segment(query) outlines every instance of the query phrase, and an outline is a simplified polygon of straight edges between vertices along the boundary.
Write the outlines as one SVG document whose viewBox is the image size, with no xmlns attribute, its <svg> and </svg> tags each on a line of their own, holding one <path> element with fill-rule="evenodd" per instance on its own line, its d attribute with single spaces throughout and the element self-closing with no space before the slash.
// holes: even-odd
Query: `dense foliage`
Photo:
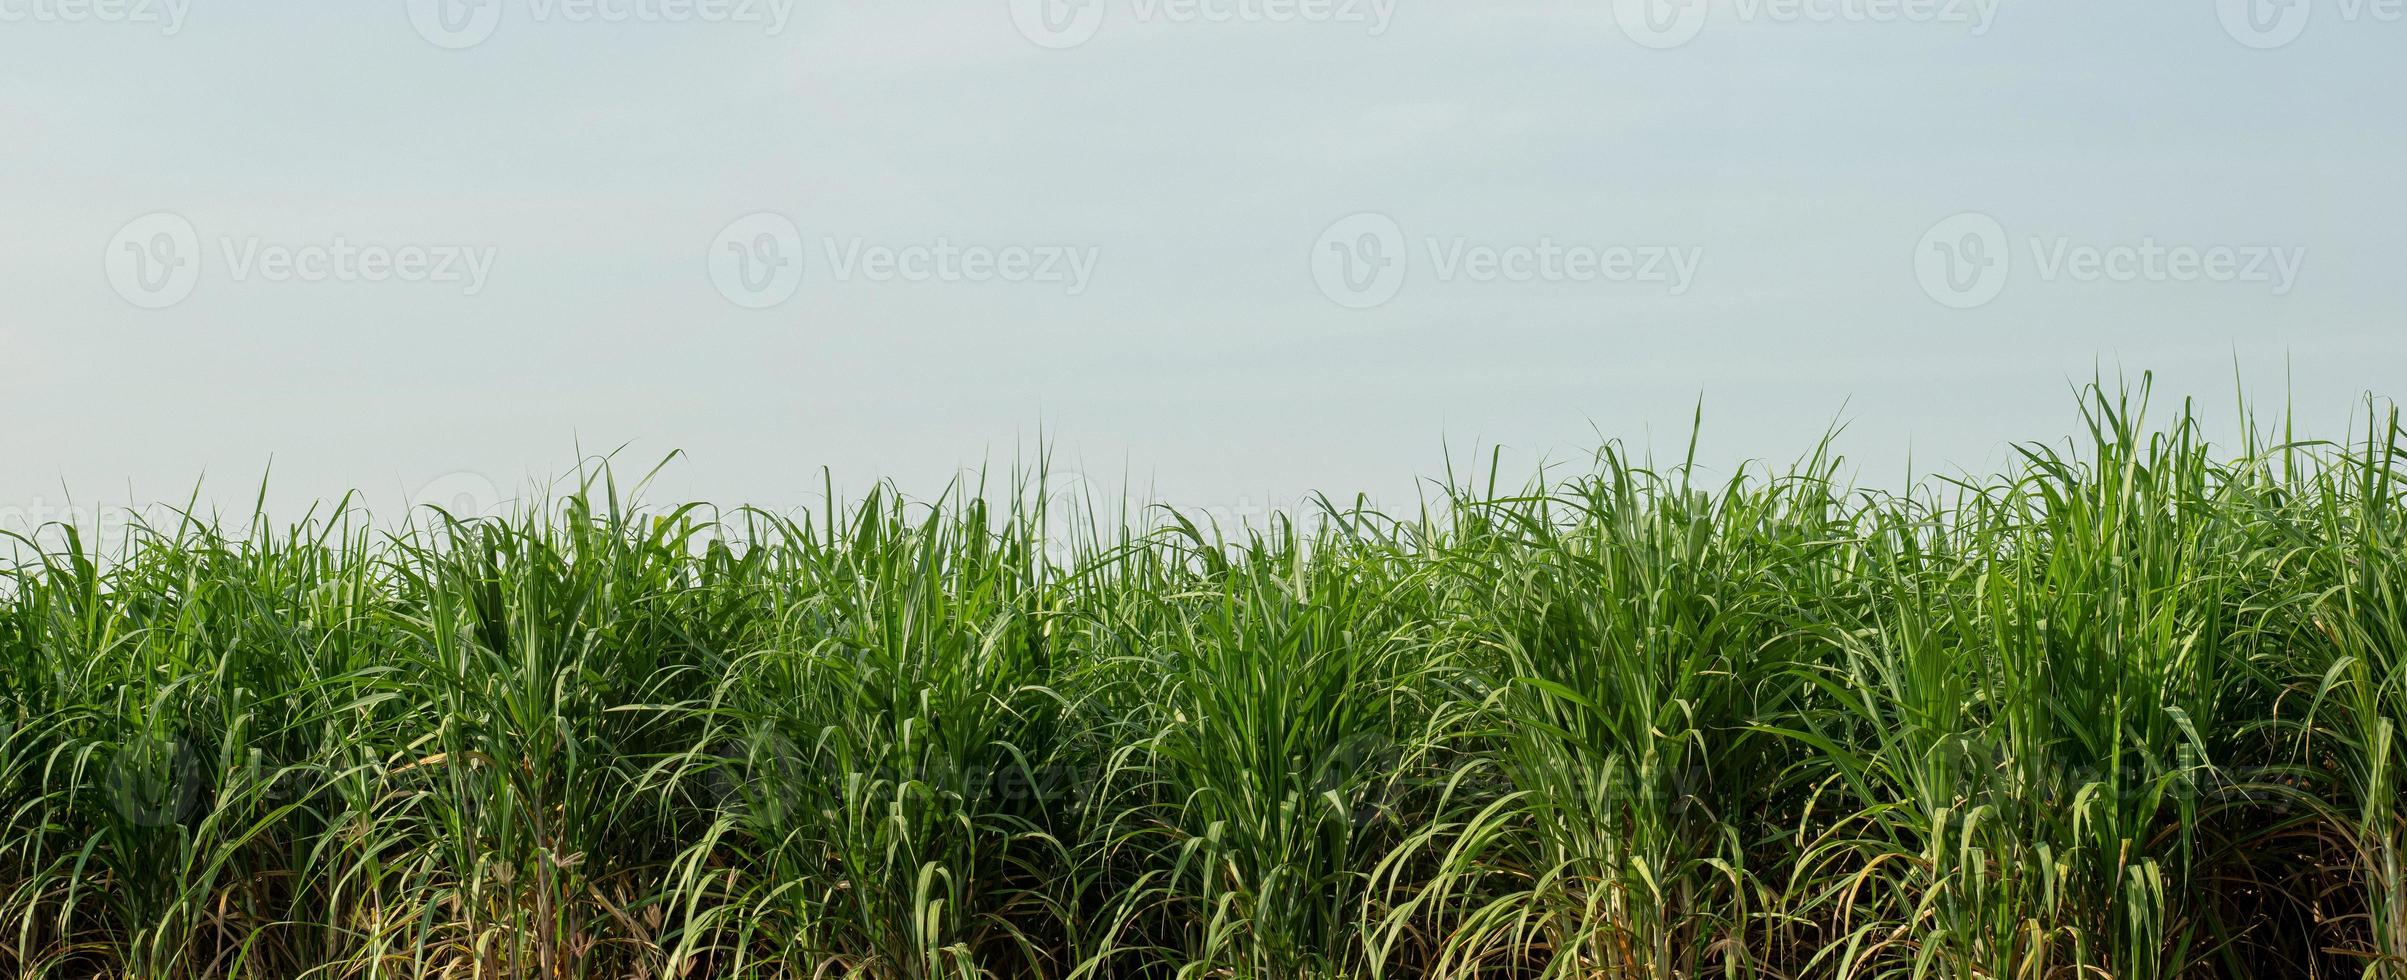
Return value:
<svg viewBox="0 0 2407 980">
<path fill-rule="evenodd" d="M 888 491 L 805 518 L 700 509 L 634 513 L 603 473 L 507 521 L 420 514 L 396 531 L 346 507 L 275 534 L 191 520 L 141 528 L 129 542 L 28 542 L 0 583 L 0 974 L 68 977 L 1931 977 L 1936 978 L 2407 977 L 2407 473 L 2397 416 L 2370 412 L 2343 441 L 2208 446 L 2190 415 L 2151 426 L 2132 397 L 2091 392 L 2072 444 L 2025 447 L 2006 472 L 1885 494 L 1846 488 L 1829 456 L 1705 484 L 1693 465 L 1651 466 L 1615 449 L 1524 489 L 1454 478 L 1410 515 L 1332 504 L 1310 519 L 1242 532 L 1023 487 L 909 503 Z"/>
</svg>

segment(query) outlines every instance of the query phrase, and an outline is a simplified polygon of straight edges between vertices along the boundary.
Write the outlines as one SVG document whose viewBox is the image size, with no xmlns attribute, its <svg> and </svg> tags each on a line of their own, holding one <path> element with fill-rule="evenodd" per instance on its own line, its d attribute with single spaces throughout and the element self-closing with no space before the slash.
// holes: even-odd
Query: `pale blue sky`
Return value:
<svg viewBox="0 0 2407 980">
<path fill-rule="evenodd" d="M 2398 394 L 2407 357 L 2406 25 L 2380 4 L 2310 0 L 2228 29 L 2215 4 L 2001 3 L 1981 30 L 1974 0 L 1938 0 L 1929 24 L 1882 0 L 1712 0 L 1694 37 L 1658 50 L 1623 29 L 1616 3 L 1090 0 L 1102 16 L 1048 36 L 1008 0 L 795 1 L 779 31 L 774 0 L 733 0 L 712 20 L 675 1 L 484 0 L 501 19 L 429 39 L 409 0 L 313 5 L 223 0 L 183 8 L 164 0 L 69 21 L 89 0 L 0 0 L 0 411 L 0 502 L 178 497 L 205 471 L 219 497 L 241 498 L 273 457 L 279 500 L 361 488 L 386 501 L 456 472 L 509 483 L 625 442 L 635 460 L 686 450 L 666 494 L 787 504 L 814 497 L 823 463 L 853 488 L 880 474 L 918 490 L 1052 433 L 1069 467 L 1145 481 L 1172 500 L 1224 505 L 1325 489 L 1402 496 L 1455 445 L 1576 456 L 1602 432 L 1673 448 L 1702 396 L 1711 458 L 1790 457 L 1836 418 L 1871 481 L 1917 461 L 1985 466 L 2005 440 L 2061 436 L 2076 422 L 2065 385 L 2094 367 L 2147 369 L 2225 412 L 2235 357 L 2268 401 L 2288 379 L 2309 419 L 2340 425 L 2362 391 Z M 1369 212 L 1403 244 L 1400 286 L 1382 303 L 1316 276 L 1362 240 L 1323 232 Z M 790 221 L 802 278 L 731 298 L 719 267 L 757 243 L 761 211 Z M 1916 258 L 1965 247 L 1961 228 L 1994 229 L 2008 259 L 1994 293 L 1925 282 Z M 124 294 L 163 211 L 192 229 L 189 291 Z M 274 256 L 329 255 L 338 240 L 417 270 L 276 271 Z M 480 283 L 440 274 L 444 254 L 487 259 Z M 2190 250 L 2187 268 L 2144 268 L 2140 250 Z M 1540 249 L 1585 249 L 1586 265 L 1540 267 Z"/>
</svg>

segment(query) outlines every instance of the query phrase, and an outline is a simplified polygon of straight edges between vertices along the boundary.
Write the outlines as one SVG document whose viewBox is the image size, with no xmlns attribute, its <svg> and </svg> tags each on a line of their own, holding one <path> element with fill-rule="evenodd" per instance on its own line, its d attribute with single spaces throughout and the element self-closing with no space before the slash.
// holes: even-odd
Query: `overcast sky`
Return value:
<svg viewBox="0 0 2407 980">
<path fill-rule="evenodd" d="M 1836 421 L 1869 483 L 1918 467 L 1990 466 L 2006 441 L 2065 436 L 2076 424 L 2070 381 L 2146 368 L 2227 418 L 2235 363 L 2259 395 L 2336 429 L 2362 394 L 2407 389 L 2406 23 L 2382 0 L 2115 3 L 1948 0 L 1433 2 L 1426 0 L 599 0 L 409 0 L 302 4 L 245 0 L 0 0 L 0 509 L 181 497 L 205 474 L 208 496 L 244 501 L 272 460 L 279 502 L 362 489 L 379 503 L 484 480 L 505 487 L 617 446 L 637 468 L 681 449 L 660 494 L 785 505 L 816 498 L 822 465 L 850 489 L 883 475 L 925 493 L 963 467 L 1028 454 L 1042 429 L 1064 467 L 1209 507 L 1280 501 L 1312 488 L 1402 497 L 1454 452 L 1500 444 L 1525 459 L 1578 457 L 1608 435 L 1676 451 L 1701 398 L 1708 459 L 1790 458 Z"/>
</svg>

